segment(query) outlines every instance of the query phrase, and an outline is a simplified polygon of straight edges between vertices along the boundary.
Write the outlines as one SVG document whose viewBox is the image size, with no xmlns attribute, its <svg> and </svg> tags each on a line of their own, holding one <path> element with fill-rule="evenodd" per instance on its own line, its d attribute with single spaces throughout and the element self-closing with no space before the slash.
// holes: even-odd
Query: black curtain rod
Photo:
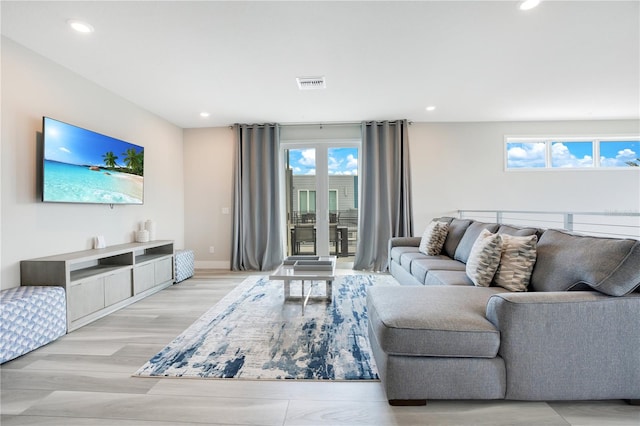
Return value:
<svg viewBox="0 0 640 426">
<path fill-rule="evenodd" d="M 283 127 L 306 126 L 322 126 L 326 125 L 329 126 L 352 125 L 361 125 L 363 122 L 367 124 L 377 123 L 382 124 L 375 120 L 362 120 L 364 121 L 342 122 L 316 122 L 310 123 L 312 122 L 306 123 L 279 123 Z M 389 122 L 393 124 L 396 121 L 402 121 L 400 120 L 383 120 Z M 413 121 L 408 121 L 408 124 L 413 124 Z"/>
<path fill-rule="evenodd" d="M 246 124 L 252 126 L 258 126 L 273 125 L 277 124 L 281 127 L 301 127 L 318 126 L 322 128 L 324 126 L 352 126 L 361 125 L 363 121 L 357 121 L 352 122 L 318 122 L 296 123 L 274 123 L 252 124 Z M 369 120 L 365 120 L 364 123 L 369 124 L 377 123 L 378 125 L 382 125 L 382 123 L 377 121 Z M 399 120 L 385 120 L 392 124 L 395 124 L 395 121 L 401 121 Z M 407 121 L 410 126 L 414 123 L 411 121 Z M 233 128 L 234 125 L 230 125 L 229 128 Z"/>
</svg>

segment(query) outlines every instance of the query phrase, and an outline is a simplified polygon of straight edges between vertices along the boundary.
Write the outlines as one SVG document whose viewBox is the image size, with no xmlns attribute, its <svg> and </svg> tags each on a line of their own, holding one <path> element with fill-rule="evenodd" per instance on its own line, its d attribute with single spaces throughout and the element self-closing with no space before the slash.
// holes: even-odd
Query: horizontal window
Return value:
<svg viewBox="0 0 640 426">
<path fill-rule="evenodd" d="M 507 169 L 522 168 L 542 168 L 546 167 L 546 146 L 545 142 L 507 142 Z"/>
<path fill-rule="evenodd" d="M 606 168 L 625 168 L 640 167 L 640 137 L 621 138 L 617 137 L 605 137 L 592 138 L 588 137 L 574 138 L 524 138 L 508 137 L 505 141 L 505 162 L 506 170 L 530 169 L 535 170 L 558 169 L 583 169 Z"/>
<path fill-rule="evenodd" d="M 628 140 L 626 141 L 600 141 L 600 163 L 601 167 L 640 167 L 640 140 Z"/>
<path fill-rule="evenodd" d="M 558 168 L 573 168 L 592 167 L 594 166 L 593 153 L 593 142 L 589 141 L 573 141 L 569 142 L 551 142 L 551 167 Z"/>
</svg>

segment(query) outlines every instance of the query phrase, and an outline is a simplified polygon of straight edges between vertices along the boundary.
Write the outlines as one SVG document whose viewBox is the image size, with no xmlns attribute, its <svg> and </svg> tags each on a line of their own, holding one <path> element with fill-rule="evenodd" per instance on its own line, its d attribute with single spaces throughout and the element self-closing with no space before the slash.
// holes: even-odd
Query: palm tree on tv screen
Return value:
<svg viewBox="0 0 640 426">
<path fill-rule="evenodd" d="M 114 168 L 116 165 L 116 160 L 119 158 L 111 151 L 108 152 L 104 154 L 103 155 L 104 161 L 106 166 L 110 168 Z"/>
<path fill-rule="evenodd" d="M 123 155 L 125 155 L 124 162 L 131 172 L 135 174 L 142 175 L 143 171 L 144 155 L 144 150 L 139 153 L 133 148 L 128 148 Z"/>
</svg>

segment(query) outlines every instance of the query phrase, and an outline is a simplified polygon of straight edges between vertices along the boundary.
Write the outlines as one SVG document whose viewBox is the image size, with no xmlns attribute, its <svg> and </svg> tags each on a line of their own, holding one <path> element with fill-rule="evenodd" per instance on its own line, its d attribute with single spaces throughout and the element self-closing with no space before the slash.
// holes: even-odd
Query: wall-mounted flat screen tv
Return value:
<svg viewBox="0 0 640 426">
<path fill-rule="evenodd" d="M 43 172 L 42 201 L 47 202 L 112 204 L 142 204 L 144 192 L 144 149 L 140 146 L 43 116 Z"/>
</svg>

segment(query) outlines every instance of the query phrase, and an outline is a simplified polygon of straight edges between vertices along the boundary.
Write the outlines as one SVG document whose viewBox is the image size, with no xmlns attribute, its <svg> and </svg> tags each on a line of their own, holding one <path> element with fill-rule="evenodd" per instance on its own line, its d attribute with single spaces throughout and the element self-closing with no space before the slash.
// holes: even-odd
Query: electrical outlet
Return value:
<svg viewBox="0 0 640 426">
<path fill-rule="evenodd" d="M 213 254 L 215 251 L 214 246 L 210 246 L 209 249 L 209 253 Z"/>
<path fill-rule="evenodd" d="M 230 215 L 230 209 L 227 207 L 223 207 L 222 210 L 222 214 L 228 215 L 229 213 Z"/>
</svg>

